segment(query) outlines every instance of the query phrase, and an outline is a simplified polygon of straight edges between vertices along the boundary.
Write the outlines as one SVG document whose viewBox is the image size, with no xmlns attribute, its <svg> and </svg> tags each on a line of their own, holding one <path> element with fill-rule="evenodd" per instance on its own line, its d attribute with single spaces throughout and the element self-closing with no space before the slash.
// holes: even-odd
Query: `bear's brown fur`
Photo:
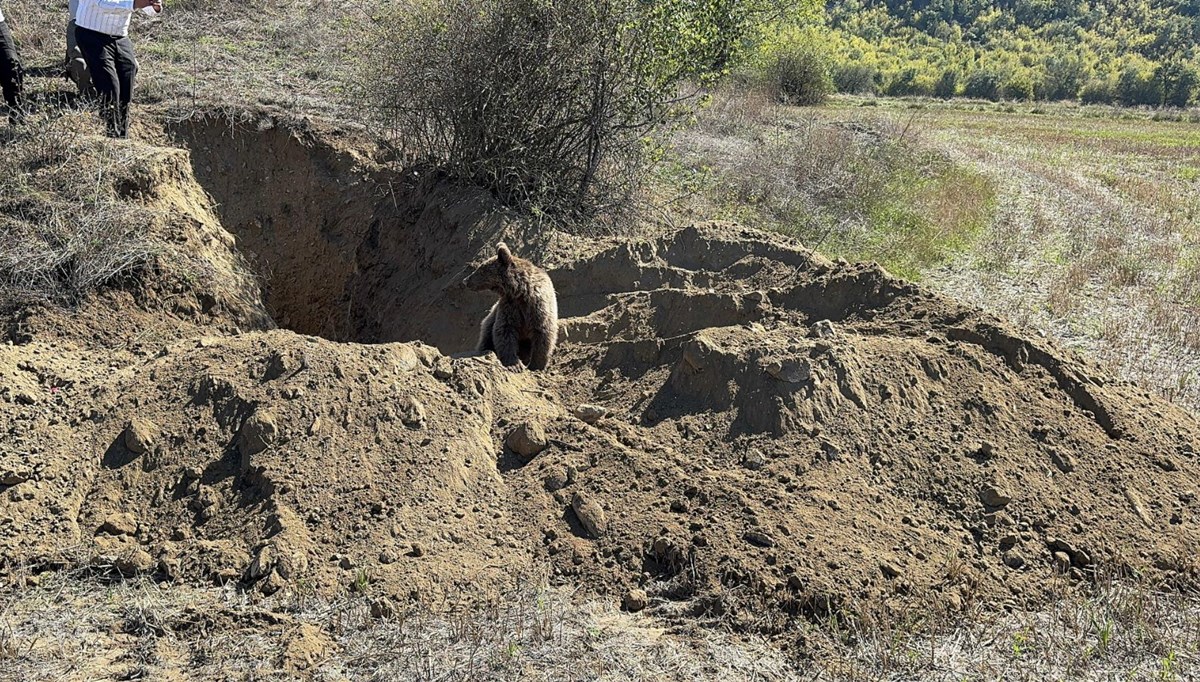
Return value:
<svg viewBox="0 0 1200 682">
<path fill-rule="evenodd" d="M 494 351 L 504 366 L 518 369 L 523 365 L 533 370 L 542 370 L 546 368 L 556 345 L 558 330 L 557 300 L 552 281 L 547 273 L 527 260 L 514 256 L 502 241 L 497 246 L 497 255 L 484 263 L 463 281 L 467 288 L 478 291 L 489 290 L 499 294 L 499 298 L 481 324 L 481 331 L 477 347 L 478 352 Z"/>
</svg>

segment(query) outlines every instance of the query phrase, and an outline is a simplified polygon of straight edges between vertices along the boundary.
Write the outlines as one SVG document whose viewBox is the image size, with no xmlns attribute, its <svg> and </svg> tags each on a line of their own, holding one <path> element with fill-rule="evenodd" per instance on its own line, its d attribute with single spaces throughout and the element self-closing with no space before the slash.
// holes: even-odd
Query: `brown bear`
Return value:
<svg viewBox="0 0 1200 682">
<path fill-rule="evenodd" d="M 478 291 L 490 290 L 501 296 L 481 323 L 481 331 L 477 347 L 478 352 L 494 351 L 504 366 L 520 370 L 522 365 L 534 370 L 546 369 L 556 344 L 558 328 L 558 318 L 556 294 L 549 275 L 529 261 L 513 255 L 506 245 L 502 242 L 497 245 L 497 255 L 484 263 L 463 281 L 467 288 Z"/>
</svg>

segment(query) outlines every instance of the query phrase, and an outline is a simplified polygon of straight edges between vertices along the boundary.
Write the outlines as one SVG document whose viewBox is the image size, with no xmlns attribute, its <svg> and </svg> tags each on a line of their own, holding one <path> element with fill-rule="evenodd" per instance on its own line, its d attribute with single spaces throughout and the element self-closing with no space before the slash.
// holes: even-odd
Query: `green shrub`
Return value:
<svg viewBox="0 0 1200 682">
<path fill-rule="evenodd" d="M 943 71 L 939 79 L 935 85 L 933 93 L 936 97 L 944 99 L 951 99 L 957 95 L 960 76 L 959 70 L 950 68 Z"/>
<path fill-rule="evenodd" d="M 1189 106 L 1195 98 L 1200 87 L 1200 75 L 1195 67 L 1181 61 L 1168 61 L 1156 69 L 1155 79 L 1160 83 L 1163 91 L 1163 105 L 1182 108 Z"/>
<path fill-rule="evenodd" d="M 873 94 L 877 93 L 879 73 L 878 69 L 873 66 L 859 63 L 843 63 L 835 66 L 832 71 L 832 78 L 837 91 L 850 94 Z"/>
<path fill-rule="evenodd" d="M 1063 100 L 1076 98 L 1083 84 L 1086 70 L 1082 60 L 1076 55 L 1068 53 L 1057 53 L 1046 59 L 1044 77 L 1037 89 L 1036 95 L 1038 99 L 1053 100 Z"/>
<path fill-rule="evenodd" d="M 1086 82 L 1080 90 L 1079 95 L 1080 101 L 1085 104 L 1112 104 L 1116 99 L 1112 83 L 1108 79 L 1094 78 Z"/>
<path fill-rule="evenodd" d="M 967 97 L 996 101 L 1000 99 L 1001 93 L 1002 79 L 1000 75 L 992 71 L 986 70 L 977 70 L 970 73 L 963 87 L 963 95 Z"/>
<path fill-rule="evenodd" d="M 891 96 L 930 96 L 934 93 L 935 83 L 929 78 L 923 75 L 917 67 L 909 66 L 892 76 L 884 88 L 884 94 Z"/>
<path fill-rule="evenodd" d="M 1004 85 L 1002 89 L 1002 97 L 1007 100 L 1028 101 L 1034 99 L 1035 93 L 1035 86 L 1031 76 L 1027 73 L 1018 73 L 1009 79 Z"/>
<path fill-rule="evenodd" d="M 1116 96 L 1120 102 L 1127 105 L 1160 106 L 1163 100 L 1163 87 L 1161 82 L 1155 79 L 1154 73 L 1144 66 L 1130 63 L 1122 70 L 1117 79 Z"/>
<path fill-rule="evenodd" d="M 777 48 L 771 56 L 766 69 L 767 88 L 781 101 L 790 104 L 803 106 L 820 104 L 834 91 L 834 84 L 827 55 L 815 41 L 803 38 L 788 40 Z"/>
</svg>

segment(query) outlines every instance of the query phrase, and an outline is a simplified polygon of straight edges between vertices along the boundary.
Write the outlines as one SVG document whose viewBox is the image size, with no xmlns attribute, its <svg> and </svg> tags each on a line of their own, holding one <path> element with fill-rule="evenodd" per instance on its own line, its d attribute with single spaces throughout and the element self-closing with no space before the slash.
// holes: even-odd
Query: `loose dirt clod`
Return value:
<svg viewBox="0 0 1200 682">
<path fill-rule="evenodd" d="M 124 445 L 132 452 L 138 455 L 146 454 L 154 444 L 156 437 L 156 429 L 152 422 L 143 419 L 135 418 L 128 423 L 124 432 Z"/>
</svg>

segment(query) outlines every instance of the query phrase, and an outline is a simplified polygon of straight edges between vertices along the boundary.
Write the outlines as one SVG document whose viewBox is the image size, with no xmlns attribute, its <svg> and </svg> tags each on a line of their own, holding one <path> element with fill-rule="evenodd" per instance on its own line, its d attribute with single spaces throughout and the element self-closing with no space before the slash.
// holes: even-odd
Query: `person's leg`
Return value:
<svg viewBox="0 0 1200 682">
<path fill-rule="evenodd" d="M 0 21 L 0 90 L 9 110 L 9 122 L 19 122 L 23 117 L 23 108 L 24 104 L 22 98 L 23 72 L 14 41 L 6 21 Z"/>
<path fill-rule="evenodd" d="M 115 51 L 111 49 L 113 41 L 110 37 L 81 27 L 76 27 L 76 36 L 77 44 L 87 65 L 95 89 L 100 100 L 101 114 L 106 123 L 107 133 L 111 136 L 118 136 L 115 105 L 120 95 L 117 69 L 113 56 Z"/>
<path fill-rule="evenodd" d="M 73 57 L 73 51 L 76 46 L 75 27 L 75 18 L 78 8 L 79 0 L 69 0 L 68 7 L 68 12 L 69 16 L 66 31 L 66 64 L 70 64 Z"/>
<path fill-rule="evenodd" d="M 119 93 L 117 102 L 118 132 L 119 137 L 128 137 L 129 113 L 138 66 L 132 43 L 128 37 L 123 37 L 114 42 L 115 60 L 118 75 Z"/>
</svg>

